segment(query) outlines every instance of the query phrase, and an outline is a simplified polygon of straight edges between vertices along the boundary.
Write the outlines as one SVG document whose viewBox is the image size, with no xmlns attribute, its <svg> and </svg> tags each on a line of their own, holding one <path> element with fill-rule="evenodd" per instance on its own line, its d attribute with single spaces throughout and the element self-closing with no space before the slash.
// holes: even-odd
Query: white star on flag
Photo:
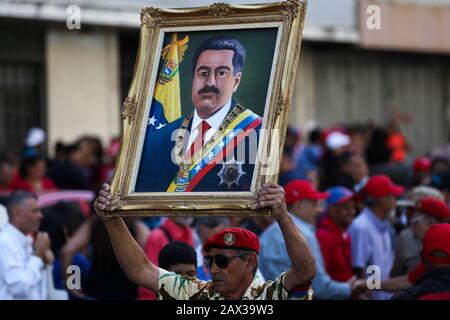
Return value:
<svg viewBox="0 0 450 320">
<path fill-rule="evenodd" d="M 223 142 L 222 140 L 219 144 L 220 149 L 221 148 L 224 148 L 225 146 L 224 140 Z"/>
<path fill-rule="evenodd" d="M 148 119 L 148 124 L 146 125 L 150 125 L 154 126 L 156 121 L 156 119 L 153 115 L 152 117 Z"/>
<path fill-rule="evenodd" d="M 201 169 L 201 165 L 199 164 L 197 164 L 195 168 L 196 173 L 197 172 Z"/>
<path fill-rule="evenodd" d="M 210 160 L 214 157 L 214 153 L 212 150 L 207 156 L 208 160 Z"/>
<path fill-rule="evenodd" d="M 228 136 L 231 140 L 231 138 L 235 137 L 235 134 L 233 129 L 232 132 L 231 130 L 228 134 Z"/>
</svg>

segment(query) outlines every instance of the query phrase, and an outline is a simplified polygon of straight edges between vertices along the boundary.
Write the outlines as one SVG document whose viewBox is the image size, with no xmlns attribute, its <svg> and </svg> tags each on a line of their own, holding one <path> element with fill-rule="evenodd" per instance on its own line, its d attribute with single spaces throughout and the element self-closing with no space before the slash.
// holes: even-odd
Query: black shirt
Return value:
<svg viewBox="0 0 450 320">
<path fill-rule="evenodd" d="M 391 298 L 391 300 L 416 300 L 425 295 L 432 293 L 439 293 L 450 292 L 450 268 L 446 268 L 444 269 L 438 269 L 430 270 L 425 273 L 423 277 L 418 280 L 415 285 L 407 289 L 402 290 Z"/>
</svg>

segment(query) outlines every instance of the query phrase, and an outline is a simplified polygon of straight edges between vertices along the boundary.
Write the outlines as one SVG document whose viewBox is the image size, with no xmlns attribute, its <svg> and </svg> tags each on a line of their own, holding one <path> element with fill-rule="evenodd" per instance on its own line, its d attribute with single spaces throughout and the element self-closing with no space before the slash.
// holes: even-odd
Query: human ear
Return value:
<svg viewBox="0 0 450 320">
<path fill-rule="evenodd" d="M 256 255 L 252 253 L 253 254 L 249 254 L 248 253 L 246 262 L 247 270 L 249 271 L 253 271 L 257 266 L 257 259 Z"/>
<path fill-rule="evenodd" d="M 242 72 L 240 72 L 235 75 L 234 76 L 235 84 L 234 82 L 233 92 L 236 92 L 240 83 L 242 74 L 240 73 Z"/>
</svg>

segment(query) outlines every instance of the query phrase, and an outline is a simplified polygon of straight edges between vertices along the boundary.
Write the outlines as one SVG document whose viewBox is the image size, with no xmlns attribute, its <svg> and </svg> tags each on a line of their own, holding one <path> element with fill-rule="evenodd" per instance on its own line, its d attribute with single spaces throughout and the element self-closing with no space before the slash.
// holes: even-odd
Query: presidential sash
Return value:
<svg viewBox="0 0 450 320">
<path fill-rule="evenodd" d="M 181 163 L 179 171 L 167 190 L 167 192 L 188 192 L 193 190 L 201 180 L 214 166 L 223 161 L 237 146 L 240 142 L 262 123 L 262 119 L 251 111 L 236 105 L 223 121 L 219 129 L 203 147 L 192 156 L 189 160 Z M 185 121 L 189 121 L 192 117 L 188 117 Z M 187 125 L 182 123 L 182 128 Z"/>
</svg>

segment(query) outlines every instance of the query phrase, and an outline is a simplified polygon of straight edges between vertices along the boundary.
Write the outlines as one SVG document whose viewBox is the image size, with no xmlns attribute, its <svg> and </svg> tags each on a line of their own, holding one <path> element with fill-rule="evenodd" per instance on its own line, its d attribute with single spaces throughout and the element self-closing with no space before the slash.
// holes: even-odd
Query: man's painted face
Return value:
<svg viewBox="0 0 450 320">
<path fill-rule="evenodd" d="M 200 117 L 204 118 L 208 118 L 219 110 L 230 100 L 232 95 L 237 89 L 240 83 L 241 73 L 234 74 L 232 59 L 233 60 L 234 51 L 230 50 L 205 50 L 200 55 L 198 59 L 194 74 L 192 88 L 192 101 Z"/>
</svg>

